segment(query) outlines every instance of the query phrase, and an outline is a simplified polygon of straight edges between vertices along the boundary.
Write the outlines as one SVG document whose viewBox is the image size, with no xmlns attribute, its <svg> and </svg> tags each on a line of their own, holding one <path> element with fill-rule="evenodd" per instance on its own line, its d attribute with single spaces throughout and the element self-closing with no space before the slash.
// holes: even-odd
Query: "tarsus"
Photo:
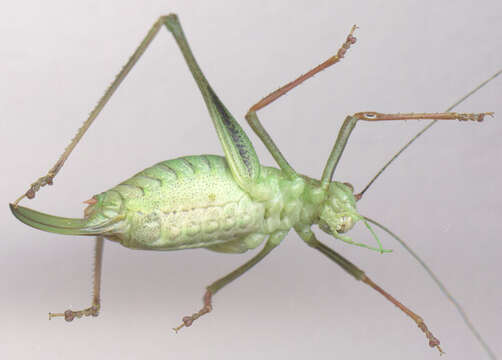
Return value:
<svg viewBox="0 0 502 360">
<path fill-rule="evenodd" d="M 394 160 L 416 140 L 425 132 L 435 124 L 438 120 L 434 120 L 431 122 L 421 130 L 402 147 L 377 173 L 365 187 L 357 196 L 360 198 L 368 189 L 373 183 Z M 491 81 L 495 78 L 502 73 L 502 68 L 489 78 L 484 81 L 449 107 L 445 112 L 449 112 Z"/>
</svg>

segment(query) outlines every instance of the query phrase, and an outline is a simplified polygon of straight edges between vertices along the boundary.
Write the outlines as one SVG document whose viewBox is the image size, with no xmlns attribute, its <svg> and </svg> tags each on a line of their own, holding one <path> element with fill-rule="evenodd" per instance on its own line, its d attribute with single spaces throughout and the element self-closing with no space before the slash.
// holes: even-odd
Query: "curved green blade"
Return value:
<svg viewBox="0 0 502 360">
<path fill-rule="evenodd" d="M 51 215 L 36 211 L 25 207 L 9 204 L 11 210 L 15 217 L 25 224 L 37 229 L 60 234 L 79 235 L 93 235 L 103 233 L 103 230 L 101 226 L 97 227 L 90 227 L 87 219 L 65 218 Z"/>
</svg>

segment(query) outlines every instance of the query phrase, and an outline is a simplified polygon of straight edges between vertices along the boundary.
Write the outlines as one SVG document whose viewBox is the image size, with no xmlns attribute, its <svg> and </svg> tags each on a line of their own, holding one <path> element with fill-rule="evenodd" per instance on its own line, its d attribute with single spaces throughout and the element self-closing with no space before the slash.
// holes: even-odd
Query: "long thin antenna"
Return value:
<svg viewBox="0 0 502 360">
<path fill-rule="evenodd" d="M 362 217 L 367 221 L 375 225 L 380 228 L 386 232 L 401 244 L 411 256 L 413 256 L 416 260 L 425 270 L 440 289 L 441 292 L 450 300 L 457 310 L 462 318 L 464 322 L 471 332 L 476 338 L 482 346 L 486 352 L 492 360 L 496 360 L 496 357 L 494 353 L 487 344 L 472 323 L 467 314 L 459 303 L 455 299 L 429 267 L 405 242 L 387 228 L 379 223 L 367 217 Z"/>
<path fill-rule="evenodd" d="M 394 160 L 416 140 L 425 132 L 435 124 L 438 120 L 433 120 L 421 130 L 402 147 L 378 172 L 359 194 L 356 195 L 359 199 L 373 183 Z M 468 98 L 492 80 L 502 73 L 502 69 L 501 69 L 489 78 L 482 82 L 475 88 L 458 100 L 444 112 L 449 112 Z"/>
</svg>

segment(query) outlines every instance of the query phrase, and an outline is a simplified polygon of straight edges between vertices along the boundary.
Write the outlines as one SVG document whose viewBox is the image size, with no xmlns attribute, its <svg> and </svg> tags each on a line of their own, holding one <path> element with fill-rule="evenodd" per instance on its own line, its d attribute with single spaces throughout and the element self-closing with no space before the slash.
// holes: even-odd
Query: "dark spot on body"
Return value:
<svg viewBox="0 0 502 360">
<path fill-rule="evenodd" d="M 242 130 L 222 103 L 210 87 L 207 87 L 208 91 L 218 112 L 221 116 L 223 122 L 239 152 L 240 156 L 246 167 L 250 176 L 252 176 L 252 171 L 250 163 L 251 163 L 247 149 L 245 141 L 241 135 Z"/>
</svg>

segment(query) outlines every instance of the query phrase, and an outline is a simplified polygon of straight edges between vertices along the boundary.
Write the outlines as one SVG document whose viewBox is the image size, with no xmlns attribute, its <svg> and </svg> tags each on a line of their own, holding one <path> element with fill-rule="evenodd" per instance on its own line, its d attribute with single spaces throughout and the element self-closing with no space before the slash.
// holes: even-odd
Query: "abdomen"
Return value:
<svg viewBox="0 0 502 360">
<path fill-rule="evenodd" d="M 119 241 L 125 246 L 144 249 L 167 250 L 201 247 L 209 247 L 248 237 L 254 238 L 261 232 L 265 212 L 263 204 L 254 201 L 235 183 L 224 157 L 211 155 L 184 157 L 159 163 L 139 173 L 108 191 L 95 196 L 98 202 L 89 209 L 89 218 L 122 218 L 106 236 Z"/>
</svg>

